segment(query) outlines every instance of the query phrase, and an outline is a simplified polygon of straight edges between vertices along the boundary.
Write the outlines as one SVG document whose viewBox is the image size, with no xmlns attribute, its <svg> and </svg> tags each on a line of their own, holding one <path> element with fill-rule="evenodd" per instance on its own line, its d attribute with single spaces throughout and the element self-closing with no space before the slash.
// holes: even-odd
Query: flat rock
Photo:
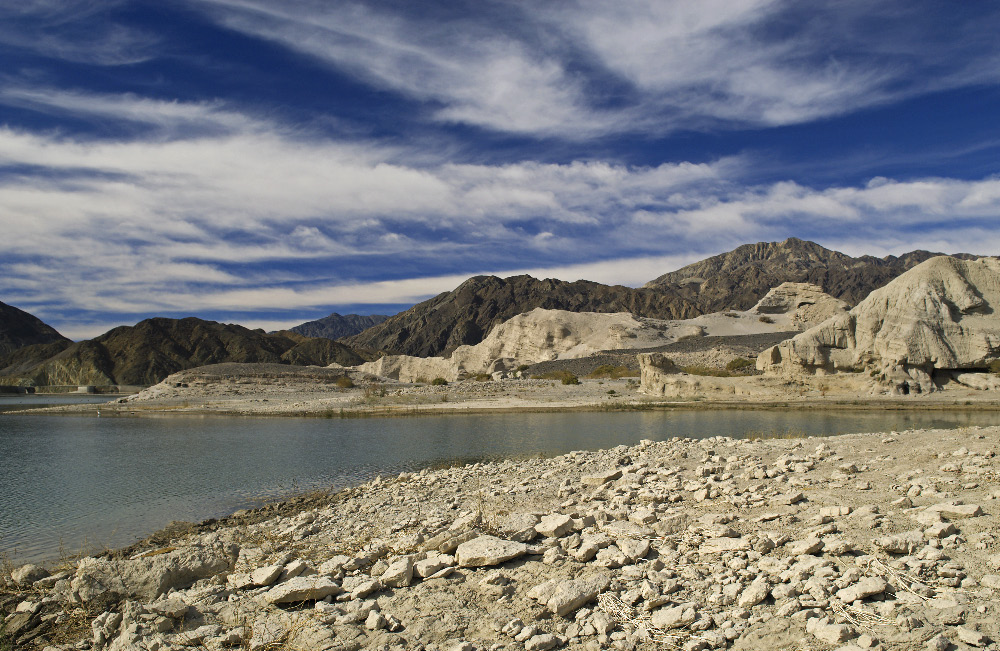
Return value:
<svg viewBox="0 0 1000 651">
<path fill-rule="evenodd" d="M 45 578 L 49 576 L 49 572 L 43 568 L 32 564 L 26 564 L 16 569 L 11 573 L 11 577 L 14 582 L 20 585 L 28 585 Z"/>
<path fill-rule="evenodd" d="M 697 618 L 697 613 L 694 607 L 689 604 L 683 604 L 673 607 L 667 607 L 661 608 L 653 612 L 651 616 L 651 621 L 652 625 L 662 630 L 667 630 L 687 626 L 694 622 Z"/>
<path fill-rule="evenodd" d="M 722 538 L 716 538 L 705 540 L 698 548 L 699 553 L 706 554 L 722 553 L 736 551 L 746 551 L 752 548 L 749 540 L 744 538 L 734 538 L 724 537 Z"/>
<path fill-rule="evenodd" d="M 648 528 L 631 522 L 623 521 L 612 521 L 601 524 L 601 530 L 609 536 L 616 539 L 629 538 L 647 538 L 652 536 L 654 532 Z"/>
<path fill-rule="evenodd" d="M 552 514 L 542 518 L 540 522 L 534 526 L 535 531 L 544 536 L 556 538 L 568 534 L 573 528 L 573 520 L 571 516 L 563 514 Z"/>
<path fill-rule="evenodd" d="M 598 486 L 612 482 L 622 477 L 622 470 L 608 470 L 606 471 L 585 476 L 581 478 L 582 483 L 587 486 Z"/>
<path fill-rule="evenodd" d="M 565 616 L 593 600 L 609 587 L 611 579 L 609 574 L 602 573 L 587 578 L 575 579 L 556 584 L 550 596 L 546 600 L 546 605 L 551 612 L 561 616 Z"/>
<path fill-rule="evenodd" d="M 975 504 L 956 504 L 942 503 L 933 505 L 927 508 L 928 511 L 936 512 L 948 519 L 959 519 L 982 516 L 983 512 L 982 507 Z"/>
<path fill-rule="evenodd" d="M 527 544 L 505 540 L 494 536 L 484 535 L 459 545 L 456 552 L 456 559 L 459 567 L 480 567 L 497 565 L 523 555 L 527 552 Z"/>
<path fill-rule="evenodd" d="M 878 594 L 882 593 L 889 587 L 886 581 L 879 577 L 866 577 L 854 584 L 840 590 L 836 593 L 838 598 L 846 603 L 850 603 L 854 601 Z"/>
<path fill-rule="evenodd" d="M 326 576 L 310 576 L 308 577 L 296 577 L 289 580 L 272 588 L 263 595 L 265 601 L 272 604 L 301 602 L 319 600 L 331 595 L 340 594 L 343 589 Z"/>
</svg>

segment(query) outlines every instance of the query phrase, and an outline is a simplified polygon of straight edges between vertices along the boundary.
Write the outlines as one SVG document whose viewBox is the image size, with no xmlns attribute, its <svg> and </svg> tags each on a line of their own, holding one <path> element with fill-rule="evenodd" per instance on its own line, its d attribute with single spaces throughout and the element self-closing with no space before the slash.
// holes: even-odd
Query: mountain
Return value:
<svg viewBox="0 0 1000 651">
<path fill-rule="evenodd" d="M 293 332 L 310 337 L 322 337 L 334 340 L 354 335 L 383 322 L 390 317 L 386 315 L 358 315 L 354 314 L 344 315 L 333 313 L 326 317 L 301 324 L 290 329 Z"/>
<path fill-rule="evenodd" d="M 732 251 L 708 258 L 663 275 L 644 285 L 648 289 L 671 290 L 695 303 L 706 313 L 731 309 L 748 310 L 771 289 L 785 282 L 810 283 L 820 286 L 823 291 L 852 305 L 861 301 L 873 290 L 882 286 L 918 264 L 942 254 L 919 250 L 897 256 L 875 257 L 866 255 L 856 258 L 823 247 L 813 242 L 790 238 L 781 242 L 764 242 L 739 246 Z M 980 256 L 961 253 L 952 256 L 960 259 L 973 260 Z"/>
<path fill-rule="evenodd" d="M 519 314 L 538 308 L 565 310 L 576 312 L 628 312 L 638 316 L 666 319 L 681 319 L 696 316 L 701 313 L 697 304 L 679 295 L 672 288 L 638 289 L 621 286 L 609 286 L 589 281 L 568 282 L 554 279 L 539 280 L 526 275 L 503 278 L 492 276 L 478 276 L 471 278 L 455 289 L 418 304 L 357 335 L 341 340 L 351 347 L 424 357 L 450 354 L 457 347 L 464 344 L 474 345 L 482 341 L 493 327 Z"/>
<path fill-rule="evenodd" d="M 225 362 L 256 363 L 260 362 L 326 366 L 333 362 L 348 365 L 359 364 L 366 360 L 342 344 L 325 339 L 313 339 L 288 331 L 270 334 L 232 324 L 224 324 L 190 317 L 182 319 L 152 318 L 131 326 L 117 327 L 95 339 L 74 343 L 39 362 L 37 354 L 27 359 L 16 359 L 0 372 L 0 383 L 44 385 L 152 385 L 172 373 L 192 367 Z"/>
<path fill-rule="evenodd" d="M 36 317 L 20 309 L 0 302 L 0 359 L 23 347 L 38 344 L 70 343 L 68 339 Z"/>
</svg>

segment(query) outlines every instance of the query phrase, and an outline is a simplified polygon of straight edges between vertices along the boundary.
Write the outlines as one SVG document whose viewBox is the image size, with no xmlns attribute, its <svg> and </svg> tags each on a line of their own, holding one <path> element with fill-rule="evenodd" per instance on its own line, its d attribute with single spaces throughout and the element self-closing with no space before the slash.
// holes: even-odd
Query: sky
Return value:
<svg viewBox="0 0 1000 651">
<path fill-rule="evenodd" d="M 1000 3 L 917 0 L 557 0 L 549 2 L 478 0 L 170 0 L 0 0 L 0 301 L 28 310 L 76 340 L 152 316 L 193 316 L 274 330 L 337 313 L 393 313 L 480 274 L 520 274 L 638 286 L 679 266 L 753 242 L 803 238 L 849 254 L 890 255 L 917 249 L 996 255 L 1000 249 Z"/>
</svg>

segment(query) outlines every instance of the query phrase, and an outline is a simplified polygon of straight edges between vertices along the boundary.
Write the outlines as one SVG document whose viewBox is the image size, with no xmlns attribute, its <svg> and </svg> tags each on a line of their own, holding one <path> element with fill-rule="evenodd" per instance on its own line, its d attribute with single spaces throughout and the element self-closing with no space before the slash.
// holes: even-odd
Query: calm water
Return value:
<svg viewBox="0 0 1000 651">
<path fill-rule="evenodd" d="M 752 431 L 793 430 L 818 435 L 841 433 L 1000 424 L 1000 413 L 722 411 L 459 415 L 356 419 L 266 419 L 217 417 L 99 418 L 92 416 L 0 415 L 0 551 L 20 561 L 41 560 L 87 548 L 126 545 L 174 520 L 196 521 L 222 515 L 264 499 L 308 488 L 342 486 L 382 474 L 412 470 L 455 459 L 472 460 L 527 455 L 553 455 L 576 449 L 592 449 L 674 437 L 743 436 Z"/>
</svg>

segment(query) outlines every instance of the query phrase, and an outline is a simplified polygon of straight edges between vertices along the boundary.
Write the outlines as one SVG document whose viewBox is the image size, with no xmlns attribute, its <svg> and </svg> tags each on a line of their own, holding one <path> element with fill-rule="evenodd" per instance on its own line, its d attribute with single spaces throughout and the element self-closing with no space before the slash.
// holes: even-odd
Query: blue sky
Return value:
<svg viewBox="0 0 1000 651">
<path fill-rule="evenodd" d="M 998 254 L 1000 247 L 1000 5 L 991 2 L 830 0 L 564 1 L 546 3 L 477 1 L 182 0 L 152 1 L 37 0 L 0 4 L 0 300 L 30 311 L 76 339 L 151 316 L 195 316 L 275 329 L 336 312 L 390 313 L 486 272 L 639 285 L 678 266 L 751 242 L 800 237 L 853 254 L 894 254 L 918 248 Z"/>
</svg>

